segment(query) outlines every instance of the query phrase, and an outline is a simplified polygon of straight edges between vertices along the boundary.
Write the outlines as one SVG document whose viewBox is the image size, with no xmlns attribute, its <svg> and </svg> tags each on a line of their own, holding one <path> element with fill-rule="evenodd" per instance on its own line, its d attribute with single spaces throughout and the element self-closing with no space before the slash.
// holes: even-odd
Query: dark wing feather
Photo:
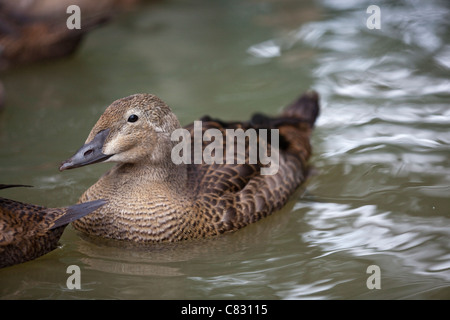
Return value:
<svg viewBox="0 0 450 320">
<path fill-rule="evenodd" d="M 13 184 L 0 184 L 0 189 L 3 189 L 17 187 L 33 187 L 29 185 Z"/>
<path fill-rule="evenodd" d="M 66 225 L 94 211 L 100 207 L 107 203 L 107 200 L 97 200 L 83 203 L 71 206 L 63 209 L 64 213 L 63 215 L 56 219 L 50 229 L 53 229 L 61 226 Z M 52 209 L 55 210 L 62 210 L 60 209 Z"/>
<path fill-rule="evenodd" d="M 236 192 L 242 189 L 252 177 L 259 174 L 260 168 L 259 164 L 250 164 L 248 160 L 248 145 L 246 145 L 246 158 L 245 164 L 226 164 L 226 149 L 224 144 L 215 151 L 222 153 L 222 159 L 224 163 L 204 164 L 194 164 L 194 137 L 193 124 L 184 128 L 189 130 L 191 134 L 191 144 L 192 148 L 191 153 L 191 165 L 188 166 L 188 174 L 190 186 L 195 194 L 213 193 L 217 195 L 221 195 L 225 192 L 231 191 Z M 226 129 L 244 129 L 241 124 L 226 123 L 221 121 L 213 120 L 208 117 L 202 117 L 202 135 L 209 129 L 218 129 L 224 138 L 222 142 L 226 142 Z M 202 151 L 209 145 L 210 141 L 203 141 Z M 234 148 L 235 156 L 237 156 L 237 148 Z"/>
<path fill-rule="evenodd" d="M 202 118 L 202 133 L 211 128 L 219 130 L 226 137 L 226 129 L 259 129 L 279 129 L 279 171 L 273 175 L 262 175 L 261 170 L 264 165 L 259 161 L 255 164 L 249 164 L 249 148 L 254 146 L 246 145 L 246 164 L 192 164 L 188 166 L 189 185 L 196 199 L 196 207 L 200 215 L 210 216 L 215 222 L 216 229 L 219 233 L 240 228 L 270 214 L 274 211 L 280 209 L 287 201 L 289 197 L 306 178 L 308 169 L 307 162 L 311 152 L 311 148 L 309 140 L 315 120 L 319 112 L 318 95 L 313 91 L 302 96 L 286 108 L 279 117 L 270 117 L 260 114 L 254 115 L 248 122 L 226 122 L 206 116 Z M 189 129 L 193 143 L 194 136 L 192 124 L 184 128 Z M 203 150 L 210 142 L 206 140 L 203 144 Z M 270 140 L 266 142 L 270 151 Z M 258 135 L 258 144 L 262 136 Z M 194 149 L 191 153 L 193 162 Z"/>
</svg>

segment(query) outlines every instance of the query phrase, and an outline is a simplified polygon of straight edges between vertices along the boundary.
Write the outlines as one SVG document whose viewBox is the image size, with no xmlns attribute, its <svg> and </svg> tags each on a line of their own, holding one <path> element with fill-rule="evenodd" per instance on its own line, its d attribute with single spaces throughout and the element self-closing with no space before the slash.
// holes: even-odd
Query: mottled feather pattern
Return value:
<svg viewBox="0 0 450 320">
<path fill-rule="evenodd" d="M 0 268 L 32 260 L 55 249 L 62 234 L 68 222 L 81 217 L 91 212 L 105 203 L 101 200 L 92 203 L 88 203 L 64 208 L 46 208 L 42 206 L 28 204 L 4 198 L 0 198 Z M 0 185 L 0 189 L 12 187 L 23 186 L 21 185 Z M 69 220 L 63 220 L 68 215 L 70 216 Z"/>
</svg>

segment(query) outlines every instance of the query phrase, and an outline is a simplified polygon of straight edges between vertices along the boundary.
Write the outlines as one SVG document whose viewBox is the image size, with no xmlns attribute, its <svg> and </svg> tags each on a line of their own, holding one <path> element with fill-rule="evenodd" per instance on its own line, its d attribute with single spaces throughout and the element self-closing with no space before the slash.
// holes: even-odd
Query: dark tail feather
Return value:
<svg viewBox="0 0 450 320">
<path fill-rule="evenodd" d="M 101 200 L 97 200 L 89 202 L 79 204 L 71 206 L 66 208 L 67 212 L 63 216 L 56 220 L 54 224 L 51 229 L 53 229 L 61 226 L 66 225 L 94 211 L 102 206 L 108 202 L 102 199 Z"/>
<path fill-rule="evenodd" d="M 0 184 L 0 189 L 3 189 L 17 187 L 34 187 L 29 185 L 11 184 Z"/>
<path fill-rule="evenodd" d="M 317 117 L 318 117 L 320 108 L 319 105 L 319 94 L 315 91 L 310 91 L 304 94 L 290 105 L 286 107 L 283 111 L 282 116 L 287 117 L 298 118 L 310 124 L 311 127 L 313 127 Z"/>
</svg>

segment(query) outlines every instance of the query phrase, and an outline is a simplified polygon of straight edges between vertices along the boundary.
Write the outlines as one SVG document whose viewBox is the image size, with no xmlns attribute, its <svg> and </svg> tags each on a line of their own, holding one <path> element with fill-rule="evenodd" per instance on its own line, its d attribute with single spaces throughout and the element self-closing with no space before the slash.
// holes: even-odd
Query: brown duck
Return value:
<svg viewBox="0 0 450 320">
<path fill-rule="evenodd" d="M 72 206 L 65 208 L 46 208 L 41 206 L 23 203 L 7 199 L 0 198 L 0 268 L 32 260 L 41 256 L 55 249 L 60 238 L 67 224 L 94 211 L 106 203 L 103 199 Z M 24 185 L 8 185 L 0 184 L 0 189 L 22 186 Z"/>
<path fill-rule="evenodd" d="M 29 0 L 25 1 L 9 0 L 0 0 L 0 70 L 8 68 L 14 65 L 64 57 L 76 51 L 85 35 L 92 30 L 102 25 L 120 12 L 132 7 L 140 1 L 136 0 L 105 0 L 101 1 L 81 0 Z M 69 29 L 67 23 L 73 13 L 70 9 L 69 5 L 77 5 L 80 9 L 80 28 Z"/>
<path fill-rule="evenodd" d="M 195 163 L 195 153 L 199 143 L 195 139 L 195 123 L 184 127 L 190 135 L 191 149 L 190 161 L 173 161 L 173 153 L 182 139 L 172 139 L 172 133 L 181 128 L 180 123 L 167 105 L 156 96 L 148 94 L 136 94 L 113 102 L 104 112 L 91 131 L 85 143 L 73 157 L 62 163 L 60 171 L 99 162 L 117 162 L 115 166 L 103 176 L 81 196 L 80 203 L 106 198 L 109 202 L 91 214 L 72 223 L 75 228 L 92 236 L 146 243 L 202 238 L 236 230 L 255 222 L 281 208 L 292 194 L 307 177 L 308 173 L 307 161 L 311 154 L 310 137 L 319 109 L 317 93 L 309 91 L 283 110 L 280 116 L 273 118 L 258 114 L 245 122 L 225 122 L 207 117 L 201 119 L 201 132 L 205 134 L 208 129 L 215 129 L 226 138 L 229 129 L 255 130 L 258 134 L 258 145 L 245 144 L 245 163 Z M 269 147 L 274 144 L 270 135 L 263 137 L 259 129 L 278 130 L 278 148 L 273 151 L 278 153 L 278 170 L 273 174 L 262 174 L 262 170 L 268 166 L 267 162 L 250 160 L 252 149 L 262 145 Z M 204 138 L 199 145 L 204 155 L 211 142 Z M 226 145 L 215 149 L 216 154 L 225 153 Z M 234 158 L 238 158 L 239 149 L 235 141 Z"/>
</svg>

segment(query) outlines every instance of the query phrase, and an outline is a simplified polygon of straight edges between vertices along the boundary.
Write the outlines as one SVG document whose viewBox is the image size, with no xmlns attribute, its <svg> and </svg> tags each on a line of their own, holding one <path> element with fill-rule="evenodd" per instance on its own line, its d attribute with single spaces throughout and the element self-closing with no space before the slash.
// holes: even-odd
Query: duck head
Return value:
<svg viewBox="0 0 450 320">
<path fill-rule="evenodd" d="M 79 167 L 99 162 L 138 163 L 144 161 L 148 165 L 156 165 L 164 163 L 170 155 L 173 143 L 170 138 L 172 132 L 180 127 L 179 121 L 166 104 L 156 96 L 149 94 L 136 94 L 115 101 L 104 112 L 91 131 L 84 145 L 70 158 L 61 164 L 60 171 Z"/>
</svg>

